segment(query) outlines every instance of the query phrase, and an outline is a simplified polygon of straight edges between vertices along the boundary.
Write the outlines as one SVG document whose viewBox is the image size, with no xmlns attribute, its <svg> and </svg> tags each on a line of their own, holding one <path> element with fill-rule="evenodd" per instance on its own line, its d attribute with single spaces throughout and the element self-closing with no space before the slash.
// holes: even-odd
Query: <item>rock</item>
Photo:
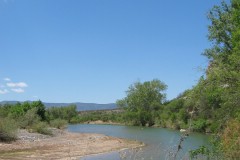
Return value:
<svg viewBox="0 0 240 160">
<path fill-rule="evenodd" d="M 186 132 L 188 130 L 184 129 L 180 129 L 180 132 Z"/>
</svg>

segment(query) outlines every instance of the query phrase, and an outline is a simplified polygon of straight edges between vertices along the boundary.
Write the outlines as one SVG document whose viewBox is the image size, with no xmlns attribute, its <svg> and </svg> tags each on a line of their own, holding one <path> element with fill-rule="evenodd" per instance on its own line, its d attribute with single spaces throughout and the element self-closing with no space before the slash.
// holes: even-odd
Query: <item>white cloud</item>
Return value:
<svg viewBox="0 0 240 160">
<path fill-rule="evenodd" d="M 16 82 L 16 83 L 11 81 L 11 79 L 7 77 L 6 77 L 2 80 L 7 81 L 4 83 L 6 83 L 5 85 L 1 84 L 0 85 L 0 94 L 5 94 L 11 92 L 19 93 L 23 93 L 26 91 L 22 88 L 28 87 L 28 85 L 24 82 Z"/>
<path fill-rule="evenodd" d="M 17 93 L 21 93 L 26 92 L 21 88 L 14 88 L 16 89 L 11 89 L 12 91 Z"/>
<path fill-rule="evenodd" d="M 9 92 L 7 89 L 3 89 L 5 90 L 0 90 L 0 94 L 5 94 Z"/>
<path fill-rule="evenodd" d="M 3 81 L 11 81 L 11 79 L 7 77 L 3 79 L 5 80 Z"/>
<path fill-rule="evenodd" d="M 21 82 L 17 83 L 10 82 L 6 84 L 8 85 L 6 86 L 11 87 L 18 87 L 23 88 L 24 87 L 28 87 L 28 86 L 25 82 Z"/>
</svg>

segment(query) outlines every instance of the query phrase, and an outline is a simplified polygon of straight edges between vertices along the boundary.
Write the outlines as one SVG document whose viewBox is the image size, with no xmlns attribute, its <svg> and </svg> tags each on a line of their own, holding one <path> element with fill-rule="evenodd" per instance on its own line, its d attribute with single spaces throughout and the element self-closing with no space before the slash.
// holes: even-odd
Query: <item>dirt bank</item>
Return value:
<svg viewBox="0 0 240 160">
<path fill-rule="evenodd" d="M 23 160 L 21 159 L 27 160 L 38 159 L 36 160 L 45 159 L 56 159 L 67 160 L 78 159 L 83 156 L 100 153 L 119 150 L 123 148 L 135 148 L 142 145 L 140 142 L 133 141 L 112 137 L 107 136 L 99 134 L 93 134 L 71 133 L 64 131 L 54 129 L 53 132 L 54 136 L 48 136 L 35 133 L 30 133 L 25 130 L 20 130 L 18 136 L 18 140 L 9 144 L 0 142 L 0 159 L 7 160 Z"/>
</svg>

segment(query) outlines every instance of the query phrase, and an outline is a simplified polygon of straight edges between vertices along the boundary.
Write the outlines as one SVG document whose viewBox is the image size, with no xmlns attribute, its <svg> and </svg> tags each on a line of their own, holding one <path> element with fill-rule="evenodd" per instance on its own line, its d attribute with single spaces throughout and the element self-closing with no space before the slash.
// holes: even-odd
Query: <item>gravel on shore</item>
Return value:
<svg viewBox="0 0 240 160">
<path fill-rule="evenodd" d="M 8 143 L 4 143 L 0 142 L 0 159 L 7 160 L 33 160 L 31 159 L 39 160 L 50 159 L 54 160 L 55 159 L 68 160 L 79 159 L 84 156 L 89 155 L 108 152 L 112 151 L 116 151 L 125 148 L 136 148 L 142 146 L 143 144 L 139 142 L 130 140 L 107 136 L 100 134 L 76 133 L 71 133 L 67 131 L 56 129 L 51 129 L 53 134 L 52 136 L 48 135 L 44 135 L 37 133 L 30 133 L 26 130 L 19 130 L 18 135 L 18 140 L 14 142 Z"/>
</svg>

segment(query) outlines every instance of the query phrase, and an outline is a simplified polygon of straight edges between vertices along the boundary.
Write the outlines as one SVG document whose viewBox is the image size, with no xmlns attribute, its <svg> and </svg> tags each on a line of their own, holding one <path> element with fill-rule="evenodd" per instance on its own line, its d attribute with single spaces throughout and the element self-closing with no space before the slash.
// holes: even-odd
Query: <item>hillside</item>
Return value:
<svg viewBox="0 0 240 160">
<path fill-rule="evenodd" d="M 114 103 L 104 104 L 88 103 L 74 102 L 76 103 L 55 103 L 43 102 L 46 108 L 55 107 L 67 106 L 72 105 L 76 105 L 77 107 L 77 111 L 81 111 L 94 110 L 99 110 L 110 109 L 114 109 L 116 108 L 116 104 Z M 14 104 L 18 102 L 19 101 L 4 101 L 0 102 L 0 104 Z M 32 101 L 27 101 L 30 102 Z"/>
</svg>

